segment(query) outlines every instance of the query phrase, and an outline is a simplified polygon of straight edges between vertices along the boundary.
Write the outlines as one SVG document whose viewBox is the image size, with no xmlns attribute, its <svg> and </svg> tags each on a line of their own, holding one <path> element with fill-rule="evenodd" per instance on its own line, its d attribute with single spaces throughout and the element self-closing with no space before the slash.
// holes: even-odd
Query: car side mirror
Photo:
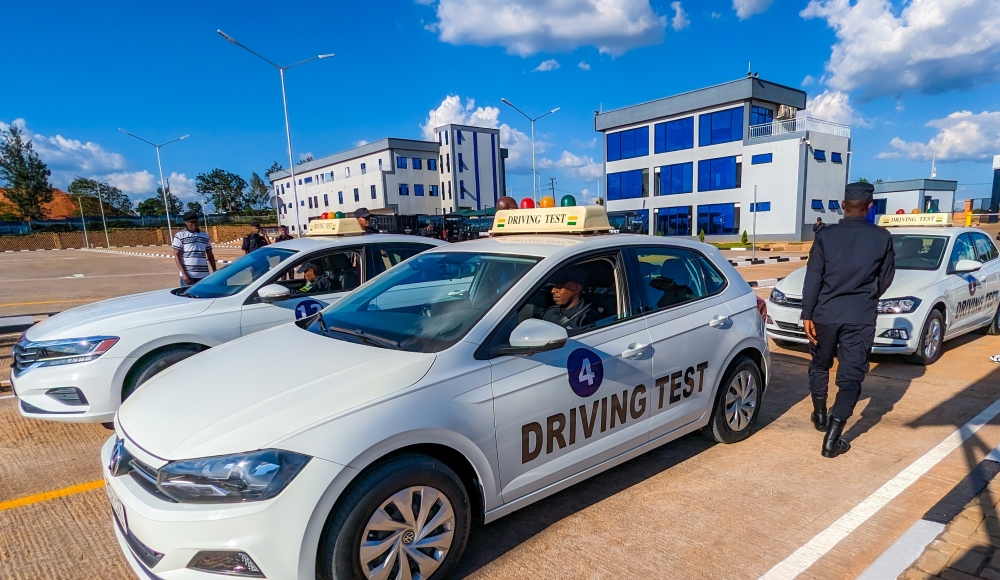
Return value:
<svg viewBox="0 0 1000 580">
<path fill-rule="evenodd" d="M 954 269 L 955 273 L 966 273 L 975 272 L 981 269 L 983 265 L 981 262 L 975 260 L 963 259 L 958 261 Z"/>
<path fill-rule="evenodd" d="M 278 284 L 270 284 L 260 288 L 257 293 L 262 302 L 269 303 L 279 302 L 288 299 L 291 295 L 291 291 L 287 288 Z"/>
<path fill-rule="evenodd" d="M 565 328 L 550 322 L 536 319 L 526 319 L 515 328 L 510 337 L 510 347 L 500 349 L 496 354 L 530 354 L 558 349 L 564 347 L 568 339 L 568 334 Z"/>
</svg>

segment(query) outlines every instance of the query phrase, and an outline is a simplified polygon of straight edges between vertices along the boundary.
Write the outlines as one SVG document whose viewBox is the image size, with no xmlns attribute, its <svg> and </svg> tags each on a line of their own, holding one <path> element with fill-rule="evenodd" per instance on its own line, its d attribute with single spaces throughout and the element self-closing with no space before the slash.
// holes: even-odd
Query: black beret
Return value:
<svg viewBox="0 0 1000 580">
<path fill-rule="evenodd" d="M 845 195 L 844 199 L 847 201 L 852 201 L 871 202 L 873 198 L 874 186 L 869 183 L 856 182 L 848 184 L 845 189 Z"/>
<path fill-rule="evenodd" d="M 184 213 L 182 217 L 183 221 L 194 221 L 198 220 L 199 216 L 198 212 L 189 211 Z"/>
</svg>

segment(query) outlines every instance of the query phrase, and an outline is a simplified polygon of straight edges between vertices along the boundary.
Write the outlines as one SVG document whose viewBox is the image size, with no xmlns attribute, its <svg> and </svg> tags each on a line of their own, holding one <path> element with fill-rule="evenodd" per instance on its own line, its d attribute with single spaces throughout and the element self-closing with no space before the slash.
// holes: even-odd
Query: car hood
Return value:
<svg viewBox="0 0 1000 580">
<path fill-rule="evenodd" d="M 937 276 L 935 272 L 916 270 L 896 270 L 892 286 L 882 295 L 889 298 L 900 298 L 913 295 L 927 286 L 935 280 Z M 798 298 L 802 297 L 806 267 L 802 267 L 793 272 L 776 284 L 775 288 L 786 295 Z"/>
<path fill-rule="evenodd" d="M 30 341 L 37 341 L 105 335 L 114 335 L 122 330 L 146 325 L 152 323 L 197 315 L 206 310 L 215 300 L 186 298 L 174 295 L 171 290 L 158 290 L 109 299 L 64 311 L 40 322 L 29 329 L 26 336 Z"/>
<path fill-rule="evenodd" d="M 128 437 L 145 450 L 163 459 L 178 460 L 258 450 L 296 431 L 412 385 L 424 376 L 437 356 L 375 347 L 325 337 L 288 324 L 242 338 L 198 354 L 153 377 L 124 402 L 118 413 L 119 424 Z"/>
</svg>

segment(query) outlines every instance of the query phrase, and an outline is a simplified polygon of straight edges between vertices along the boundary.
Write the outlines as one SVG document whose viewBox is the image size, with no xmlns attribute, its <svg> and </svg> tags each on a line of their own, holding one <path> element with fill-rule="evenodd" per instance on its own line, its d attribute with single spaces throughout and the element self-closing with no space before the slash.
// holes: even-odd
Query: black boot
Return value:
<svg viewBox="0 0 1000 580">
<path fill-rule="evenodd" d="M 811 420 L 817 431 L 823 432 L 827 430 L 828 424 L 828 419 L 826 402 L 826 398 L 821 398 L 813 397 L 812 399 L 814 407 L 814 411 L 811 415 Z"/>
<path fill-rule="evenodd" d="M 829 420 L 829 425 L 823 442 L 822 451 L 823 457 L 832 458 L 847 452 L 850 448 L 850 444 L 841 437 L 846 421 L 832 417 Z"/>
</svg>

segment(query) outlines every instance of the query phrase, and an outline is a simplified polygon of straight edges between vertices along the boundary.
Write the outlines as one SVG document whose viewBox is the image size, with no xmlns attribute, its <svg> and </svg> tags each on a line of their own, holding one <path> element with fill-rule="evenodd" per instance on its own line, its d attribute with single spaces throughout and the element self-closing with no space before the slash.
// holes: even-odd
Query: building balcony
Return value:
<svg viewBox="0 0 1000 580">
<path fill-rule="evenodd" d="M 749 126 L 748 135 L 748 140 L 801 133 L 809 131 L 833 135 L 841 137 L 850 138 L 850 126 L 812 118 L 801 118 L 778 120 L 774 122 Z"/>
</svg>

